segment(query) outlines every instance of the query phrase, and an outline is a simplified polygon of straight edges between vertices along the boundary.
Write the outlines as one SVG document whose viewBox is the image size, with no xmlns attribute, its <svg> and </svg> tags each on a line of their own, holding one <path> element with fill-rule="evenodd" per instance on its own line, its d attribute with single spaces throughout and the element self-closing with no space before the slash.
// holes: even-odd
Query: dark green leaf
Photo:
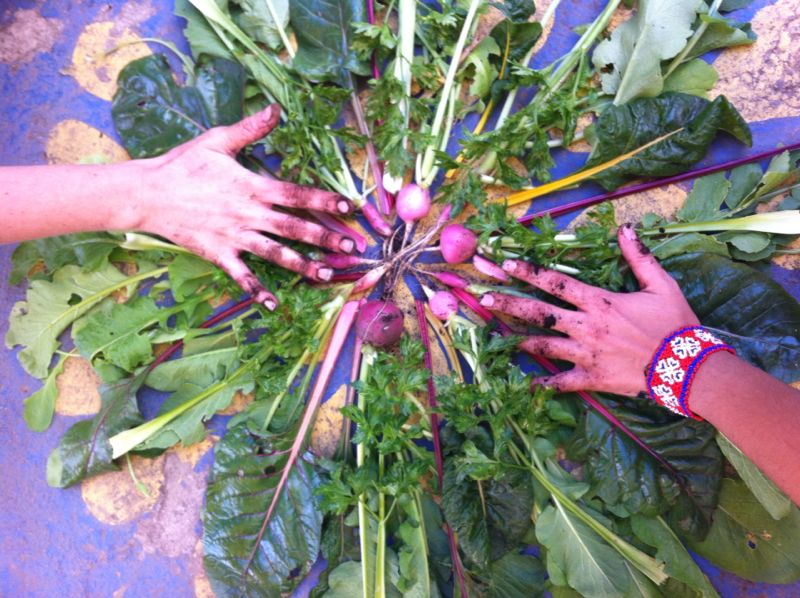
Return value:
<svg viewBox="0 0 800 598">
<path fill-rule="evenodd" d="M 748 266 L 717 255 L 695 253 L 671 258 L 664 262 L 664 266 L 677 281 L 695 313 L 704 325 L 715 328 L 724 340 L 735 347 L 740 356 L 785 382 L 792 382 L 800 378 L 800 304 L 769 276 Z"/>
<path fill-rule="evenodd" d="M 542 33 L 542 27 L 540 23 L 536 22 L 530 22 L 514 23 L 504 20 L 494 27 L 491 34 L 500 49 L 504 54 L 507 43 L 509 47 L 508 62 L 521 62 L 530 49 L 535 45 Z"/>
<path fill-rule="evenodd" d="M 510 21 L 517 23 L 527 22 L 534 13 L 536 9 L 533 0 L 506 0 L 503 2 L 490 2 L 491 5 L 501 11 L 506 17 Z"/>
<path fill-rule="evenodd" d="M 743 143 L 751 144 L 751 135 L 748 125 L 723 95 L 711 102 L 688 94 L 666 93 L 656 98 L 641 98 L 620 106 L 610 106 L 600 116 L 596 124 L 597 143 L 586 164 L 587 169 L 637 149 L 667 134 L 682 128 L 679 132 L 615 166 L 607 169 L 593 178 L 608 190 L 618 187 L 629 178 L 642 176 L 659 177 L 671 175 L 683 171 L 703 158 L 711 143 L 720 131 L 728 133 Z"/>
<path fill-rule="evenodd" d="M 360 59 L 352 47 L 352 23 L 367 20 L 366 16 L 365 3 L 359 0 L 295 0 L 291 2 L 290 21 L 297 37 L 298 47 L 297 53 L 292 63 L 294 68 L 313 81 L 332 80 L 344 87 L 348 87 L 349 73 L 369 75 L 368 63 Z"/>
<path fill-rule="evenodd" d="M 756 163 L 750 163 L 738 167 L 731 171 L 730 179 L 730 190 L 725 202 L 730 209 L 734 209 L 754 190 L 761 180 L 764 173 L 760 165 Z"/>
<path fill-rule="evenodd" d="M 800 510 L 793 505 L 790 514 L 776 522 L 750 492 L 743 482 L 725 479 L 722 486 L 720 501 L 710 533 L 703 542 L 690 542 L 690 548 L 713 564 L 738 576 L 752 581 L 783 584 L 796 582 L 800 577 Z"/>
<path fill-rule="evenodd" d="M 533 598 L 542 595 L 544 591 L 545 569 L 541 562 L 536 558 L 530 555 L 511 552 L 490 564 L 489 571 L 490 575 L 488 595 L 493 598 L 518 598 L 522 596 Z"/>
<path fill-rule="evenodd" d="M 108 439 L 118 433 L 139 425 L 143 420 L 137 405 L 136 393 L 144 381 L 146 369 L 133 376 L 101 388 L 101 409 L 93 418 L 76 423 L 66 432 L 55 449 L 50 454 L 47 463 L 47 481 L 51 487 L 68 487 L 90 476 L 117 469 L 112 459 L 112 448 Z"/>
<path fill-rule="evenodd" d="M 206 106 L 209 123 L 213 126 L 234 124 L 242 119 L 243 113 L 245 78 L 244 70 L 237 63 L 203 54 L 197 62 L 195 85 Z"/>
<path fill-rule="evenodd" d="M 723 0 L 720 6 L 720 11 L 727 12 L 737 10 L 749 6 L 754 0 Z"/>
<path fill-rule="evenodd" d="M 740 23 L 720 17 L 711 17 L 703 14 L 700 19 L 708 25 L 705 32 L 687 55 L 686 60 L 704 55 L 712 50 L 741 45 L 748 45 L 754 43 L 757 37 L 751 28 L 749 23 Z"/>
<path fill-rule="evenodd" d="M 42 262 L 49 273 L 69 264 L 76 264 L 82 266 L 85 271 L 94 271 L 104 266 L 110 254 L 118 245 L 117 241 L 112 235 L 105 233 L 77 233 L 22 242 L 15 250 L 12 257 L 13 268 L 9 280 L 10 284 L 18 284 L 38 262 Z"/>
<path fill-rule="evenodd" d="M 651 247 L 654 255 L 659 259 L 663 260 L 676 255 L 681 255 L 694 252 L 702 252 L 713 253 L 728 257 L 730 257 L 726 243 L 718 242 L 714 236 L 698 233 L 687 233 L 669 237 L 662 241 Z"/>
<path fill-rule="evenodd" d="M 205 568 L 217 597 L 263 596 L 276 598 L 291 591 L 308 572 L 317 558 L 320 549 L 322 514 L 318 508 L 314 491 L 319 482 L 311 462 L 302 457 L 291 472 L 270 522 L 263 534 L 260 529 L 287 456 L 283 449 L 289 448 L 286 444 L 274 445 L 267 439 L 252 435 L 244 424 L 228 430 L 223 440 L 215 446 L 215 461 L 207 490 L 204 517 L 204 536 Z"/>
</svg>

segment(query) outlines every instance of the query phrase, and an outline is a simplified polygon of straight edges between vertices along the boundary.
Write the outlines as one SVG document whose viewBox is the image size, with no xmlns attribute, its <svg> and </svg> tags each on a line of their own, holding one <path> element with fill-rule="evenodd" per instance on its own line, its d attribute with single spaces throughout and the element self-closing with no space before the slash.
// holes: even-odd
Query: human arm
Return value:
<svg viewBox="0 0 800 598">
<path fill-rule="evenodd" d="M 646 392 L 645 370 L 662 340 L 678 328 L 700 324 L 675 281 L 669 276 L 627 226 L 620 228 L 619 243 L 622 252 L 639 282 L 640 291 L 633 293 L 615 293 L 592 287 L 560 273 L 513 260 L 506 261 L 504 268 L 509 274 L 577 307 L 573 310 L 560 308 L 544 302 L 494 293 L 482 297 L 482 305 L 541 326 L 547 324 L 567 336 L 529 336 L 520 347 L 531 354 L 573 362 L 576 366 L 567 372 L 534 380 L 535 384 L 551 386 L 560 391 L 593 390 L 631 396 Z M 733 442 L 796 503 L 800 502 L 800 393 L 730 353 L 713 353 L 698 370 L 689 397 L 692 411 L 715 426 Z"/>
<path fill-rule="evenodd" d="M 231 126 L 215 128 L 157 158 L 106 165 L 68 165 L 0 167 L 0 204 L 3 210 L 3 225 L 0 229 L 0 244 L 62 234 L 102 230 L 117 231 L 138 230 L 160 235 L 219 265 L 246 291 L 268 307 L 274 307 L 275 299 L 249 270 L 241 258 L 242 252 L 250 252 L 315 280 L 330 280 L 333 271 L 321 262 L 312 261 L 262 233 L 266 233 L 349 254 L 355 247 L 354 241 L 322 226 L 273 208 L 272 204 L 291 209 L 308 209 L 342 215 L 352 212 L 353 204 L 338 194 L 290 184 L 257 175 L 240 166 L 234 158 L 242 148 L 263 138 L 277 124 L 280 110 L 272 106 Z"/>
</svg>

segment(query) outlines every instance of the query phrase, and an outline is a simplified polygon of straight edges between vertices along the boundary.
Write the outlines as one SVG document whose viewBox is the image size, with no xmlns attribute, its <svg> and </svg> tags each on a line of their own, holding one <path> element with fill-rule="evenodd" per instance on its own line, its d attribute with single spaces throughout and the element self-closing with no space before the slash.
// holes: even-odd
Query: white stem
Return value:
<svg viewBox="0 0 800 598">
<path fill-rule="evenodd" d="M 291 58 L 294 59 L 296 54 L 294 49 L 291 44 L 286 32 L 280 21 L 274 6 L 272 0 L 265 0 L 267 8 L 284 46 Z"/>
</svg>

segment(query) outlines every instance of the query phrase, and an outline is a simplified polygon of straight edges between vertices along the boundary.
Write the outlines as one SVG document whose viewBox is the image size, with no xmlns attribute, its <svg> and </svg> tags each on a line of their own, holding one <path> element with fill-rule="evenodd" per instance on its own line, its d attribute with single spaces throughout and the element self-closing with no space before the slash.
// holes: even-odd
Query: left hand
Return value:
<svg viewBox="0 0 800 598">
<path fill-rule="evenodd" d="M 646 391 L 645 370 L 662 340 L 678 328 L 700 324 L 677 284 L 659 264 L 637 237 L 630 225 L 623 225 L 618 232 L 619 247 L 640 285 L 641 290 L 633 293 L 617 293 L 590 286 L 566 275 L 518 260 L 507 260 L 502 267 L 508 274 L 577 307 L 577 310 L 564 309 L 542 301 L 492 293 L 483 296 L 480 303 L 486 307 L 513 316 L 540 327 L 551 328 L 567 336 L 528 336 L 519 347 L 530 354 L 572 362 L 576 367 L 563 373 L 534 379 L 533 383 L 555 388 L 559 392 L 592 390 L 630 396 Z"/>
</svg>

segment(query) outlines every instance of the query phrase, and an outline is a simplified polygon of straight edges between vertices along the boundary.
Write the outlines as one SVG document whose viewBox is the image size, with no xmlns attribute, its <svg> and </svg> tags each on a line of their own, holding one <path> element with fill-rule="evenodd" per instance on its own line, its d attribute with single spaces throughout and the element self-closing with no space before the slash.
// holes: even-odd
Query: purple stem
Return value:
<svg viewBox="0 0 800 598">
<path fill-rule="evenodd" d="M 433 378 L 433 368 L 428 329 L 424 308 L 425 302 L 420 299 L 416 299 L 416 310 L 421 339 L 425 350 L 424 363 L 430 374 L 428 381 L 428 400 L 430 407 L 435 409 L 438 405 L 436 398 L 436 390 Z M 439 430 L 439 415 L 433 411 L 430 415 L 430 420 L 439 492 L 443 491 L 443 458 Z M 445 525 L 456 579 L 462 596 L 468 597 L 465 577 L 459 555 L 455 535 L 449 525 Z"/>
<path fill-rule="evenodd" d="M 614 191 L 593 196 L 572 202 L 553 208 L 543 210 L 526 215 L 517 220 L 522 224 L 527 224 L 536 219 L 547 215 L 555 217 L 601 203 L 629 195 L 680 182 L 735 168 L 742 165 L 766 159 L 787 151 L 794 151 L 800 149 L 800 141 L 783 147 L 766 151 L 750 156 L 740 158 L 726 162 L 689 171 L 669 177 L 657 179 L 620 188 Z"/>
<path fill-rule="evenodd" d="M 367 4 L 368 21 L 370 25 L 376 25 L 376 16 L 375 9 L 374 0 L 367 0 L 366 4 Z M 377 56 L 375 52 L 372 53 L 371 60 L 373 78 L 377 79 L 380 78 L 380 72 L 378 66 L 377 60 Z"/>
<path fill-rule="evenodd" d="M 385 188 L 383 184 L 383 170 L 378 158 L 377 152 L 373 143 L 370 130 L 365 117 L 357 91 L 353 88 L 351 96 L 351 100 L 358 128 L 360 132 L 366 139 L 365 149 L 375 183 L 379 207 L 382 214 L 389 215 L 391 211 L 389 199 Z"/>
</svg>

